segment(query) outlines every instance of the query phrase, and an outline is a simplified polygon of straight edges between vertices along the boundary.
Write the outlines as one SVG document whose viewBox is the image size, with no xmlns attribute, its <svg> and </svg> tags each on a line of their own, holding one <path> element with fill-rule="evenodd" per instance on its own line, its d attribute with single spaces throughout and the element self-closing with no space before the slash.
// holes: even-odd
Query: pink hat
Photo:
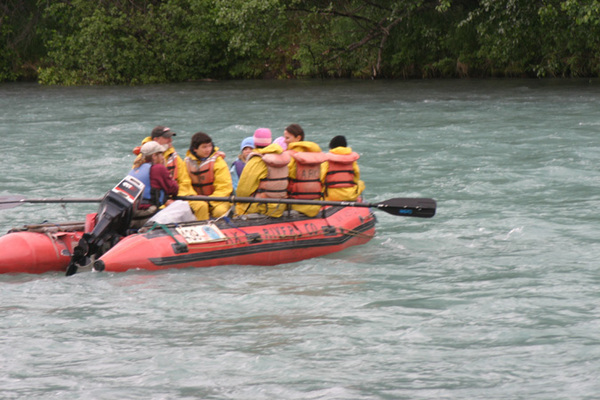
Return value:
<svg viewBox="0 0 600 400">
<path fill-rule="evenodd" d="M 287 144 L 285 141 L 285 137 L 283 136 L 281 136 L 274 140 L 274 144 L 275 143 L 281 146 L 283 150 L 287 150 Z"/>
<path fill-rule="evenodd" d="M 271 133 L 270 129 L 266 128 L 260 128 L 255 131 L 253 138 L 254 136 L 254 146 L 258 148 L 261 147 L 265 147 L 271 144 Z"/>
</svg>

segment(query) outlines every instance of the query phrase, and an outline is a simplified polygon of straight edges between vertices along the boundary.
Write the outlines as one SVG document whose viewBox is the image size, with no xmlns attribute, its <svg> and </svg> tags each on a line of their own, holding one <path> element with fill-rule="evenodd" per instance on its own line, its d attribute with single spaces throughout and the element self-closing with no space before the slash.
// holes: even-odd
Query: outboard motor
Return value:
<svg viewBox="0 0 600 400">
<path fill-rule="evenodd" d="M 66 274 L 68 276 L 75 274 L 79 266 L 87 265 L 91 258 L 95 259 L 103 254 L 116 244 L 121 238 L 127 234 L 133 212 L 137 207 L 145 186 L 141 181 L 131 176 L 127 176 L 106 194 L 101 203 L 96 218 L 96 224 L 92 232 L 84 234 L 78 244 L 74 249 Z"/>
</svg>

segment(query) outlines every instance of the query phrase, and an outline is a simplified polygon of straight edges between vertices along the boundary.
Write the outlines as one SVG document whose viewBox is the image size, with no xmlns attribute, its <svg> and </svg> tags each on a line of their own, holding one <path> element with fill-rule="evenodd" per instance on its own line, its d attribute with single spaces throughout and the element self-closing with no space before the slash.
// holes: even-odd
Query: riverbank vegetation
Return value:
<svg viewBox="0 0 600 400">
<path fill-rule="evenodd" d="M 379 78 L 396 79 L 473 77 L 598 77 L 600 73 L 600 1 L 591 0 L 322 0 L 8 0 L 0 4 L 0 81 L 34 80 L 44 84 L 136 84 L 189 81 L 207 79 Z"/>
</svg>

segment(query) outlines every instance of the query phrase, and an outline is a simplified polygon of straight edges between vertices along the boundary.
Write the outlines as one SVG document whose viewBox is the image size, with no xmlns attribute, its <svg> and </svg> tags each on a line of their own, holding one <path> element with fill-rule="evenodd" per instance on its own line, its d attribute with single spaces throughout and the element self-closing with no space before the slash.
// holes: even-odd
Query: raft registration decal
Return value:
<svg viewBox="0 0 600 400">
<path fill-rule="evenodd" d="M 227 240 L 227 237 L 221 232 L 219 228 L 211 224 L 206 225 L 199 225 L 193 226 L 177 227 L 176 230 L 185 240 L 188 244 L 192 244 L 209 242 Z"/>
</svg>

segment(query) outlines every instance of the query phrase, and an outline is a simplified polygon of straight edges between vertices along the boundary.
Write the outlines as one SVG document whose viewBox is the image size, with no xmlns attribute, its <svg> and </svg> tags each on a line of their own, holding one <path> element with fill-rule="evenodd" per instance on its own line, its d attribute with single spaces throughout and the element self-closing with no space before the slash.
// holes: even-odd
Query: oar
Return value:
<svg viewBox="0 0 600 400">
<path fill-rule="evenodd" d="M 434 216 L 436 211 L 436 203 L 434 199 L 428 198 L 393 198 L 377 203 L 371 203 L 344 201 L 328 201 L 312 200 L 290 199 L 273 199 L 246 197 L 237 197 L 233 196 L 227 197 L 193 196 L 182 196 L 176 198 L 181 200 L 202 201 L 221 201 L 243 203 L 273 203 L 307 205 L 334 206 L 349 207 L 362 207 L 375 208 L 397 216 L 403 216 L 425 218 L 430 218 Z M 0 210 L 5 209 L 13 208 L 25 203 L 99 203 L 103 198 L 49 198 L 29 199 L 19 196 L 0 196 Z"/>
<path fill-rule="evenodd" d="M 243 203 L 271 203 L 307 205 L 333 206 L 350 207 L 366 207 L 379 209 L 393 215 L 400 216 L 426 218 L 430 218 L 434 216 L 436 211 L 436 200 L 429 198 L 393 198 L 377 203 L 370 203 L 346 201 L 330 201 L 312 200 L 290 199 L 273 199 L 246 197 L 234 197 L 236 196 L 224 197 L 196 196 L 182 196 L 176 198 L 181 200 L 198 201 L 221 201 Z"/>
<path fill-rule="evenodd" d="M 0 196 L 0 210 L 13 208 L 25 203 L 98 203 L 102 201 L 102 198 L 48 198 L 28 199 L 22 196 Z"/>
</svg>

